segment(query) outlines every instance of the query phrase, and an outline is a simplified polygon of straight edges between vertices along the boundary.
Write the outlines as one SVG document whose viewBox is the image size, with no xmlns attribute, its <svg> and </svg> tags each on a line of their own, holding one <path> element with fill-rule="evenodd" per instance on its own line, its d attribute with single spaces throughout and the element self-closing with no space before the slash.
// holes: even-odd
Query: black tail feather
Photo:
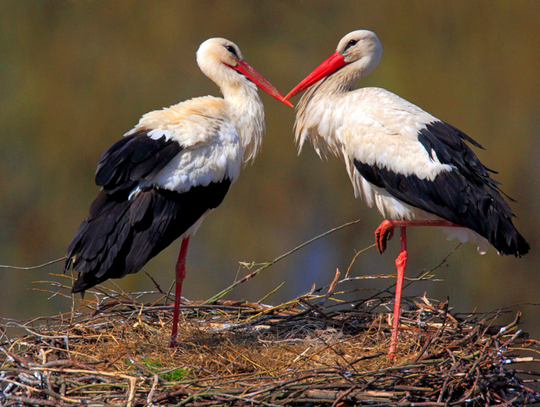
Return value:
<svg viewBox="0 0 540 407">
<path fill-rule="evenodd" d="M 79 228 L 68 248 L 68 256 L 64 270 L 72 268 L 80 273 L 72 289 L 73 293 L 82 292 L 110 278 L 121 278 L 129 274 L 138 272 L 147 262 L 183 234 L 209 210 L 217 207 L 223 200 L 231 184 L 230 180 L 226 179 L 218 183 L 212 183 L 207 186 L 196 186 L 183 193 L 154 188 L 141 189 L 129 199 L 127 193 L 108 194 L 102 190 L 91 206 L 90 212 Z"/>
</svg>

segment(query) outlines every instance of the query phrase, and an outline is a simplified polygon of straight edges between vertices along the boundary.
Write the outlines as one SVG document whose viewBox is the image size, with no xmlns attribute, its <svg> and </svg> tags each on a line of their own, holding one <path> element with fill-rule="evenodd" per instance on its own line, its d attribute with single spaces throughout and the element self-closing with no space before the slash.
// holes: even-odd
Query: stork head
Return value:
<svg viewBox="0 0 540 407">
<path fill-rule="evenodd" d="M 366 30 L 357 30 L 348 34 L 340 40 L 335 52 L 324 61 L 293 89 L 289 93 L 284 99 L 288 99 L 304 90 L 320 80 L 333 74 L 345 66 L 349 66 L 348 70 L 347 81 L 354 85 L 360 78 L 370 73 L 379 64 L 382 54 L 382 46 L 377 36 L 373 32 Z"/>
<path fill-rule="evenodd" d="M 260 88 L 280 101 L 292 107 L 292 105 L 289 101 L 285 100 L 283 95 L 268 81 L 244 60 L 241 52 L 237 45 L 230 41 L 223 38 L 211 38 L 202 43 L 197 52 L 197 63 L 204 74 L 212 80 L 223 90 L 225 87 L 236 88 L 246 85 L 246 78 Z"/>
</svg>

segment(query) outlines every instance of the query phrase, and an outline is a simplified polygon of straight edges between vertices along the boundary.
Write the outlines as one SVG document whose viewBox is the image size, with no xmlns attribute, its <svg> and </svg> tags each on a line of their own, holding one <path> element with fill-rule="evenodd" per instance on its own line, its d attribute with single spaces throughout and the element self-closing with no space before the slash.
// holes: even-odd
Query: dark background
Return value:
<svg viewBox="0 0 540 407">
<path fill-rule="evenodd" d="M 305 1 L 112 1 L 0 1 L 0 263 L 28 267 L 61 257 L 99 189 L 94 184 L 95 165 L 100 153 L 134 126 L 143 113 L 205 94 L 219 95 L 219 89 L 198 70 L 194 55 L 200 43 L 210 37 L 226 37 L 239 45 L 247 61 L 285 94 L 334 50 L 340 38 L 354 29 L 375 30 L 385 49 L 380 66 L 358 86 L 379 86 L 390 90 L 464 131 L 483 145 L 487 151 L 475 150 L 486 166 L 497 170 L 505 192 L 520 202 L 512 206 L 518 218 L 514 223 L 531 244 L 531 253 L 521 259 L 498 256 L 493 249 L 481 257 L 473 244 L 463 244 L 436 275 L 445 281 L 418 283 L 404 292 L 444 300 L 449 296 L 451 305 L 464 312 L 536 302 L 540 294 L 538 213 L 540 141 L 540 2 L 532 1 Z M 308 144 L 299 158 L 293 140 L 294 111 L 261 91 L 268 124 L 263 151 L 253 166 L 247 167 L 218 210 L 207 219 L 190 245 L 183 295 L 190 299 L 206 299 L 248 272 L 238 262 L 266 262 L 330 228 L 361 218 L 360 224 L 337 232 L 289 257 L 229 294 L 227 298 L 257 301 L 283 282 L 284 286 L 264 302 L 276 304 L 331 281 L 336 269 L 345 272 L 355 253 L 373 243 L 373 232 L 383 218 L 355 197 L 343 164 L 334 157 L 323 163 Z M 0 316 L 20 319 L 69 311 L 70 300 L 31 289 L 51 287 L 33 281 L 61 280 L 48 273 L 61 273 L 62 263 L 31 271 L 0 269 Z M 408 277 L 437 265 L 457 244 L 436 230 L 410 229 Z M 394 262 L 399 246 L 396 238 L 382 257 L 372 248 L 358 257 L 351 270 L 352 276 L 395 273 Z M 165 289 L 169 288 L 179 248 L 178 241 L 145 267 Z M 142 272 L 116 282 L 128 291 L 153 289 L 153 284 Z M 522 304 L 526 330 L 540 336 L 539 307 Z M 393 280 L 374 280 L 369 286 L 383 288 Z"/>
</svg>

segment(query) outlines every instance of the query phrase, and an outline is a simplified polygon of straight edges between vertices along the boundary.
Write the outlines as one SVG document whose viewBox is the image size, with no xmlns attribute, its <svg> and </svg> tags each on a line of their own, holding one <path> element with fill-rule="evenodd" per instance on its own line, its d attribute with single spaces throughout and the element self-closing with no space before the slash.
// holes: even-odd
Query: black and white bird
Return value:
<svg viewBox="0 0 540 407">
<path fill-rule="evenodd" d="M 390 355 L 395 354 L 401 294 L 407 256 L 406 241 L 406 226 L 442 226 L 450 238 L 457 237 L 461 242 L 470 241 L 476 243 L 481 254 L 485 253 L 491 243 L 501 255 L 523 256 L 529 251 L 529 245 L 512 224 L 512 211 L 499 190 L 499 184 L 490 177 L 490 170 L 483 165 L 466 143 L 482 148 L 478 143 L 464 133 L 387 90 L 379 88 L 362 88 L 354 90 L 357 83 L 377 66 L 382 56 L 382 46 L 376 35 L 371 31 L 360 30 L 349 33 L 339 42 L 336 51 L 303 80 L 287 95 L 287 99 L 307 89 L 298 104 L 295 126 L 295 136 L 300 151 L 306 139 L 310 141 L 319 156 L 326 156 L 329 152 L 343 159 L 354 188 L 355 196 L 362 197 L 369 207 L 375 206 L 386 219 L 375 233 L 378 250 L 383 253 L 395 227 L 401 227 L 401 250 L 396 262 L 397 278 L 393 328 Z"/>
<path fill-rule="evenodd" d="M 197 62 L 202 72 L 219 86 L 224 98 L 208 96 L 191 99 L 173 106 L 145 114 L 136 126 L 103 153 L 99 159 L 95 181 L 102 189 L 90 207 L 89 213 L 69 245 L 65 271 L 71 267 L 80 273 L 72 288 L 73 293 L 82 292 L 110 278 L 120 278 L 138 271 L 152 258 L 178 238 L 183 238 L 176 269 L 175 302 L 170 346 L 176 346 L 179 309 L 188 243 L 209 213 L 220 205 L 232 184 L 237 181 L 241 168 L 256 157 L 260 150 L 265 129 L 263 104 L 257 93 L 257 86 L 284 103 L 293 106 L 283 99 L 283 95 L 244 60 L 239 48 L 232 42 L 222 38 L 212 38 L 202 43 L 197 52 Z"/>
</svg>

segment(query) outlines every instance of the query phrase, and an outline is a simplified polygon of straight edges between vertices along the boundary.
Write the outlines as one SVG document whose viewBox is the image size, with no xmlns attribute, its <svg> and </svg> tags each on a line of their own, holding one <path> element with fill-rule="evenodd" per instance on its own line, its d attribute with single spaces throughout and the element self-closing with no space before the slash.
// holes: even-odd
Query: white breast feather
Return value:
<svg viewBox="0 0 540 407">
<path fill-rule="evenodd" d="M 406 210 L 407 205 L 398 202 L 387 193 L 379 189 L 375 190 L 360 175 L 353 165 L 354 158 L 365 164 L 376 165 L 406 176 L 413 174 L 422 179 L 434 179 L 440 172 L 453 170 L 450 165 L 440 163 L 435 153 L 426 151 L 424 147 L 418 140 L 418 132 L 429 123 L 438 120 L 414 105 L 388 91 L 378 88 L 362 88 L 335 99 L 329 97 L 310 102 L 307 114 L 308 118 L 304 118 L 301 127 L 297 128 L 300 142 L 310 139 L 319 155 L 325 155 L 330 152 L 343 159 L 354 188 L 356 197 L 362 196 L 369 206 L 376 205 L 383 215 L 390 217 L 405 218 L 413 217 L 418 210 L 414 208 Z"/>
<path fill-rule="evenodd" d="M 211 97 L 204 97 L 190 100 L 165 109 L 148 113 L 142 117 L 137 126 L 125 135 L 144 129 L 153 129 L 149 134 L 153 139 L 158 139 L 164 136 L 168 139 L 172 138 L 182 146 L 182 151 L 172 160 L 151 180 L 146 184 L 159 186 L 171 190 L 182 192 L 194 186 L 200 185 L 205 186 L 212 182 L 218 182 L 227 177 L 234 183 L 238 179 L 242 164 L 244 152 L 241 146 L 240 136 L 227 113 L 223 99 Z"/>
<path fill-rule="evenodd" d="M 320 156 L 326 156 L 329 151 L 343 160 L 352 183 L 356 197 L 362 197 L 369 207 L 375 206 L 385 218 L 399 220 L 436 220 L 441 218 L 398 200 L 383 189 L 377 187 L 366 181 L 354 167 L 354 159 L 366 164 L 375 165 L 406 176 L 413 174 L 422 179 L 432 180 L 443 171 L 453 171 L 453 166 L 441 163 L 433 150 L 428 152 L 418 140 L 419 131 L 438 119 L 407 101 L 392 93 L 380 88 L 361 88 L 334 98 L 328 95 L 319 98 L 315 96 L 309 103 L 301 119 L 297 119 L 296 138 L 300 148 L 305 141 L 309 139 Z M 458 238 L 461 242 L 472 241 L 478 245 L 478 251 L 483 255 L 489 246 L 487 240 L 471 230 L 464 228 L 443 228 L 449 238 Z"/>
</svg>

